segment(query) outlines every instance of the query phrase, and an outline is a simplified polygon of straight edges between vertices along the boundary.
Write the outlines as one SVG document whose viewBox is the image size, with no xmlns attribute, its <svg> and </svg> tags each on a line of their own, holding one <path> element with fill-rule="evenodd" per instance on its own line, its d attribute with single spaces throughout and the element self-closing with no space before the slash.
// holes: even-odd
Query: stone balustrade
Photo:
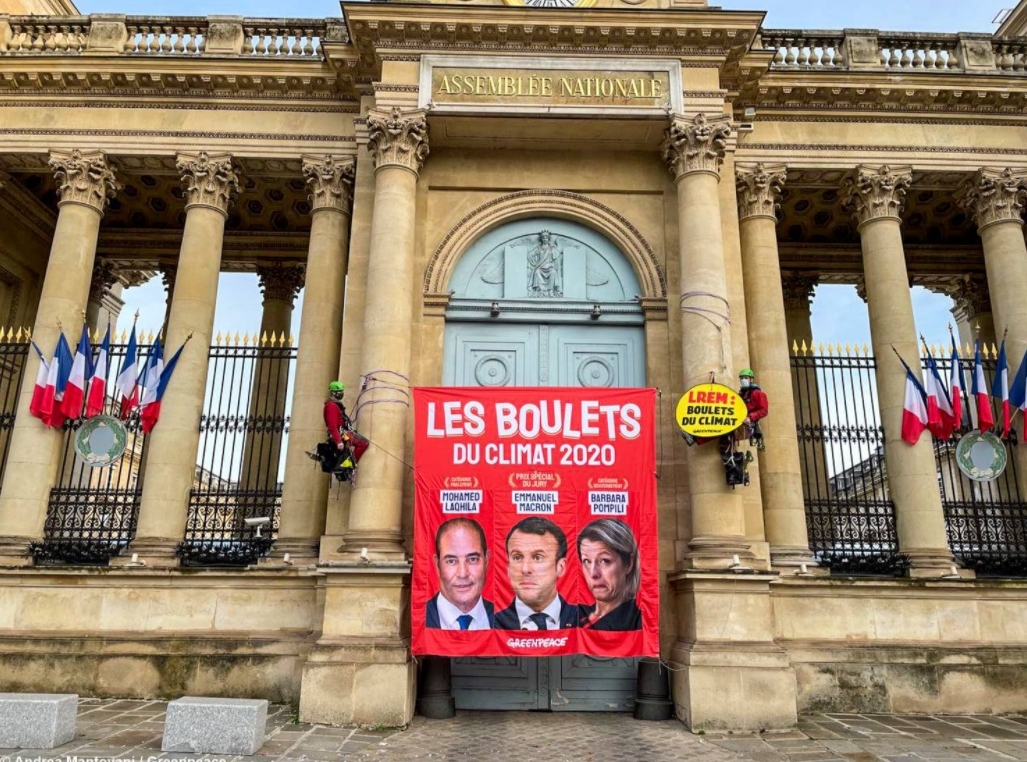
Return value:
<svg viewBox="0 0 1027 762">
<path fill-rule="evenodd" d="M 192 57 L 204 55 L 301 59 L 321 59 L 321 40 L 348 42 L 348 33 L 343 19 L 248 19 L 241 17 L 165 17 L 94 14 L 90 16 L 53 17 L 0 15 L 0 55 L 76 55 L 86 53 Z"/>
<path fill-rule="evenodd" d="M 763 48 L 776 52 L 771 68 L 777 70 L 854 71 L 920 71 L 969 73 L 992 72 L 1019 74 L 1027 68 L 1027 41 L 997 40 L 986 34 L 927 34 L 848 29 L 841 31 L 764 30 L 761 34 Z"/>
</svg>

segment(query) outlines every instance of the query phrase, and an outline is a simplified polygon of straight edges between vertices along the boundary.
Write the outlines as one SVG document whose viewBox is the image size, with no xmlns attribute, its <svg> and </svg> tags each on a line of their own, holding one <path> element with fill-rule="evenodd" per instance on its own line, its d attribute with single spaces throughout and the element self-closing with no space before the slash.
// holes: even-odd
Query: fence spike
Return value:
<svg viewBox="0 0 1027 762">
<path fill-rule="evenodd" d="M 93 344 L 99 343 L 100 337 L 99 329 L 98 327 L 94 329 L 92 340 Z"/>
<path fill-rule="evenodd" d="M 22 328 L 19 326 L 16 333 L 14 333 L 14 340 L 20 343 L 23 335 Z M 8 329 L 8 336 L 10 337 L 12 329 Z M 8 342 L 12 339 L 8 338 Z"/>
<path fill-rule="evenodd" d="M 249 332 L 245 332 L 243 339 L 244 346 L 249 346 L 251 339 Z M 254 343 L 256 343 L 256 338 L 254 335 Z"/>
<path fill-rule="evenodd" d="M 852 354 L 851 346 L 847 341 L 845 347 L 845 352 L 848 357 Z"/>
<path fill-rule="evenodd" d="M 863 352 L 866 357 L 870 357 L 871 355 L 871 348 L 864 341 L 863 348 Z"/>
<path fill-rule="evenodd" d="M 27 327 L 29 328 L 26 328 L 25 341 L 27 342 L 31 340 L 32 338 L 32 331 L 31 327 Z"/>
<path fill-rule="evenodd" d="M 13 328 L 9 327 L 4 327 L 0 326 L 0 341 L 7 342 L 11 342 L 13 339 Z"/>
<path fill-rule="evenodd" d="M 997 359 L 999 351 L 997 347 L 994 342 L 993 342 L 991 346 L 991 354 L 993 359 Z"/>
<path fill-rule="evenodd" d="M 223 342 L 223 336 L 222 332 L 219 331 L 215 337 L 214 340 L 214 345 L 221 345 Z"/>
<path fill-rule="evenodd" d="M 293 347 L 297 345 L 296 337 L 292 334 L 290 333 L 289 337 L 288 338 L 288 346 Z M 283 334 L 284 336 L 284 331 Z"/>
<path fill-rule="evenodd" d="M 807 353 L 807 345 L 805 339 L 803 339 L 801 346 L 801 351 L 804 357 Z"/>
<path fill-rule="evenodd" d="M 284 346 L 286 342 L 286 336 L 284 331 L 279 331 L 277 336 L 272 332 L 272 340 L 275 346 L 280 347 Z"/>
<path fill-rule="evenodd" d="M 797 341 L 793 339 L 792 347 L 791 348 L 793 355 L 798 355 L 799 349 L 799 347 Z"/>
<path fill-rule="evenodd" d="M 239 345 L 241 339 L 238 331 L 236 331 L 234 338 L 234 345 L 237 346 Z"/>
<path fill-rule="evenodd" d="M 260 346 L 267 346 L 268 342 L 268 337 L 265 329 L 260 336 Z M 274 334 L 272 331 L 272 337 Z"/>
<path fill-rule="evenodd" d="M 964 357 L 972 357 L 974 353 L 968 342 L 964 347 Z"/>
</svg>

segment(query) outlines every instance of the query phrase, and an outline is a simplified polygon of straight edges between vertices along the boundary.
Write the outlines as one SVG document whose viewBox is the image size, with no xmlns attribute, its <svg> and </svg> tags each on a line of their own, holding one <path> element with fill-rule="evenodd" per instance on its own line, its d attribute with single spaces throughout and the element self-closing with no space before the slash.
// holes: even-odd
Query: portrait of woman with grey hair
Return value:
<svg viewBox="0 0 1027 762">
<path fill-rule="evenodd" d="M 600 519 L 587 524 L 577 537 L 577 550 L 585 581 L 595 601 L 594 605 L 580 604 L 580 627 L 600 631 L 629 631 L 642 629 L 642 616 L 635 600 L 640 584 L 639 556 L 637 543 L 631 529 L 625 522 L 615 519 Z"/>
</svg>

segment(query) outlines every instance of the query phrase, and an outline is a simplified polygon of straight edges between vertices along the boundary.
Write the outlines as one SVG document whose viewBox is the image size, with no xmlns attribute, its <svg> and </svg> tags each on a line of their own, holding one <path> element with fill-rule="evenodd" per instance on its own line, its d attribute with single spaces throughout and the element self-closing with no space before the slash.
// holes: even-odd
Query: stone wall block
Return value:
<svg viewBox="0 0 1027 762">
<path fill-rule="evenodd" d="M 98 14 L 90 16 L 90 26 L 86 46 L 86 54 L 101 55 L 120 54 L 124 52 L 128 36 L 124 15 L 114 15 Z"/>
<path fill-rule="evenodd" d="M 206 35 L 206 44 L 204 52 L 209 55 L 242 55 L 245 38 L 241 16 L 210 16 L 208 29 Z"/>
<path fill-rule="evenodd" d="M 997 68 L 995 55 L 990 36 L 986 34 L 960 34 L 959 39 L 959 56 L 965 71 L 995 71 Z"/>
</svg>

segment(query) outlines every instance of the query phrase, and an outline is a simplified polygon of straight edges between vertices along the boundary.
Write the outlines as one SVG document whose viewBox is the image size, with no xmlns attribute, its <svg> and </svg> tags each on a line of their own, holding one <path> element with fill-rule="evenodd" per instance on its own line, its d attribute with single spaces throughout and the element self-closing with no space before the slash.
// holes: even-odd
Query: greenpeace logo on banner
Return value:
<svg viewBox="0 0 1027 762">
<path fill-rule="evenodd" d="M 506 641 L 506 645 L 510 648 L 547 648 L 562 647 L 566 645 L 568 639 L 566 636 L 561 638 L 544 637 L 528 638 L 510 638 Z"/>
<path fill-rule="evenodd" d="M 479 514 L 483 496 L 482 490 L 441 490 L 439 494 L 443 514 Z"/>
<path fill-rule="evenodd" d="M 535 515 L 544 514 L 555 515 L 555 507 L 558 503 L 559 493 L 555 491 L 514 491 L 512 499 L 516 506 L 517 514 L 531 514 Z"/>
<path fill-rule="evenodd" d="M 627 515 L 628 495 L 627 491 L 589 491 L 588 497 L 592 515 L 623 516 Z"/>
</svg>

